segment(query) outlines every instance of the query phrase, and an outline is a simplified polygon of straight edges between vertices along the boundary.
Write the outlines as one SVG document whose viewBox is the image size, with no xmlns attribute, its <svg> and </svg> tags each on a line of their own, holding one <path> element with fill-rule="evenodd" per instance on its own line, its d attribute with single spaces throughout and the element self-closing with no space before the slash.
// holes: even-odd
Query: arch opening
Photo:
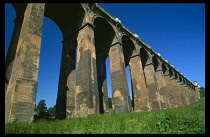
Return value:
<svg viewBox="0 0 210 137">
<path fill-rule="evenodd" d="M 72 39 L 72 37 L 77 35 L 79 29 L 82 25 L 83 20 L 85 15 L 85 12 L 81 4 L 79 3 L 56 3 L 58 4 L 51 3 L 47 3 L 45 6 L 45 16 L 49 18 L 55 22 L 62 32 L 64 41 L 65 40 Z M 76 13 L 78 14 L 75 14 Z"/>
<path fill-rule="evenodd" d="M 124 35 L 122 37 L 122 44 L 123 44 L 122 46 L 124 58 L 125 65 L 126 75 L 128 87 L 129 93 L 129 98 L 131 101 L 131 106 L 134 111 L 134 99 L 133 88 L 132 83 L 131 68 L 133 66 L 130 66 L 130 61 L 133 55 L 136 55 L 136 50 L 134 44 L 130 38 L 128 36 Z"/>
<path fill-rule="evenodd" d="M 62 46 L 61 41 L 66 39 L 74 42 L 75 44 L 74 38 L 76 33 L 81 26 L 84 16 L 84 11 L 81 4 L 45 4 L 45 9 L 43 23 L 42 36 L 40 53 L 40 57 L 38 77 L 38 87 L 36 97 L 36 105 L 40 99 L 46 100 L 47 108 L 51 107 L 55 105 L 57 92 L 58 81 L 60 66 L 62 50 Z M 17 14 L 16 16 L 23 16 L 24 11 L 28 3 L 22 4 L 18 4 L 14 3 L 16 4 L 12 4 Z M 71 63 L 75 63 L 75 68 L 76 66 L 76 62 L 77 48 L 74 48 L 69 54 L 69 56 L 75 56 Z M 8 45 L 6 45 L 6 53 L 8 50 Z M 63 95 L 65 96 L 63 100 L 66 100 L 66 93 Z M 68 86 L 68 81 L 66 78 L 66 83 Z M 75 45 L 74 43 L 70 46 Z M 79 14 L 74 14 L 76 12 Z M 15 17 L 15 14 L 14 16 L 13 21 Z M 72 13 L 71 15 L 68 13 Z M 76 80 L 71 80 L 74 81 Z"/>
<path fill-rule="evenodd" d="M 124 57 L 125 62 L 125 66 L 128 66 L 131 58 L 136 52 L 135 47 L 133 43 L 129 37 L 125 35 L 123 35 L 122 38 L 122 44 L 124 45 L 122 45 Z"/>
<path fill-rule="evenodd" d="M 169 76 L 172 77 L 173 73 L 170 67 L 169 69 Z"/>
<path fill-rule="evenodd" d="M 105 19 L 101 17 L 97 17 L 94 21 L 94 27 L 95 25 L 94 32 L 95 43 L 96 57 L 97 77 L 98 83 L 99 99 L 100 113 L 105 113 L 109 111 L 112 95 L 111 87 L 112 83 L 110 69 L 110 59 L 109 54 L 110 46 L 112 43 L 114 39 L 115 33 L 112 27 Z"/>
<path fill-rule="evenodd" d="M 131 102 L 131 106 L 134 111 L 134 96 L 133 92 L 132 79 L 130 65 L 127 65 L 126 68 L 126 74 L 128 85 L 129 93 L 129 97 Z"/>
<path fill-rule="evenodd" d="M 178 76 L 176 72 L 174 72 L 175 74 L 175 80 L 178 80 Z"/>
<path fill-rule="evenodd" d="M 157 71 L 157 70 L 159 63 L 156 57 L 154 56 L 153 55 L 152 61 L 154 66 L 154 70 Z"/>
<path fill-rule="evenodd" d="M 141 59 L 143 70 L 149 58 L 149 56 L 147 52 L 143 47 L 142 49 L 141 47 L 140 52 Z"/>
<path fill-rule="evenodd" d="M 165 74 L 167 70 L 167 69 L 164 63 L 162 63 L 163 74 L 165 75 Z"/>
</svg>

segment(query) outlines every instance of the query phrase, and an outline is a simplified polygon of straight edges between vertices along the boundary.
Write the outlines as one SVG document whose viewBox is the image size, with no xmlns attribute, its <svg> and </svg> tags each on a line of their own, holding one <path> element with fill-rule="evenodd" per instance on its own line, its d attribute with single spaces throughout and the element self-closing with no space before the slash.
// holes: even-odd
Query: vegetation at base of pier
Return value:
<svg viewBox="0 0 210 137">
<path fill-rule="evenodd" d="M 203 97 L 197 102 L 189 105 L 176 108 L 160 110 L 155 110 L 147 112 L 133 112 L 128 114 L 126 113 L 101 114 L 96 114 L 83 118 L 68 118 L 63 120 L 59 120 L 39 119 L 30 124 L 24 123 L 19 123 L 16 121 L 6 124 L 5 133 L 8 134 L 205 134 L 205 97 Z"/>
</svg>

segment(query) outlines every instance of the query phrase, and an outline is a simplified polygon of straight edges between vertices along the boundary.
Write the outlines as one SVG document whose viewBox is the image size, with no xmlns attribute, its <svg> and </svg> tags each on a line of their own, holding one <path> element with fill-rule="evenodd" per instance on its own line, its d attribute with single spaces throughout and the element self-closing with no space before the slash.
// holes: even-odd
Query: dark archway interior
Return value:
<svg viewBox="0 0 210 137">
<path fill-rule="evenodd" d="M 181 84 L 182 80 L 182 79 L 180 75 L 178 73 L 178 77 Z"/>
<path fill-rule="evenodd" d="M 170 77 L 174 74 L 173 73 L 171 69 L 170 67 L 169 70 L 169 75 Z"/>
<path fill-rule="evenodd" d="M 96 52 L 97 54 L 101 52 L 104 53 L 105 51 L 107 55 L 108 54 L 109 48 L 110 44 L 111 45 L 114 38 L 115 33 L 113 29 L 109 23 L 103 18 L 99 17 L 97 17 L 94 21 L 94 25 L 95 27 L 94 32 L 95 42 Z"/>
<path fill-rule="evenodd" d="M 177 81 L 178 78 L 177 73 L 175 73 L 175 78 Z"/>
<path fill-rule="evenodd" d="M 163 74 L 165 74 L 167 69 L 164 63 L 162 63 Z"/>
<path fill-rule="evenodd" d="M 159 63 L 156 57 L 154 56 L 153 56 L 152 60 L 154 67 L 155 72 L 156 71 L 159 64 Z"/>
<path fill-rule="evenodd" d="M 134 110 L 134 97 L 133 93 L 132 80 L 131 74 L 130 67 L 129 63 L 132 56 L 135 51 L 135 47 L 133 43 L 129 37 L 125 35 L 123 35 L 122 40 L 122 44 L 124 45 L 122 45 L 124 57 L 125 67 L 127 71 L 126 75 L 127 77 L 128 86 L 129 86 L 130 95 L 132 98 L 131 102 L 131 106 Z"/>
<path fill-rule="evenodd" d="M 28 3 L 12 3 L 13 6 L 16 12 L 16 14 L 17 16 L 22 15 L 23 15 L 22 12 L 23 14 L 26 8 L 27 4 Z"/>
<path fill-rule="evenodd" d="M 122 44 L 124 57 L 125 62 L 125 66 L 128 66 L 129 64 L 130 59 L 132 56 L 135 49 L 135 47 L 133 43 L 129 37 L 125 35 L 122 37 L 122 42 L 123 46 Z"/>
<path fill-rule="evenodd" d="M 100 113 L 104 113 L 104 106 L 103 108 L 104 102 L 108 102 L 108 89 L 106 85 L 107 83 L 107 75 L 110 75 L 106 73 L 106 59 L 109 55 L 109 53 L 110 45 L 112 44 L 115 34 L 115 33 L 113 29 L 109 23 L 104 19 L 104 18 L 98 17 L 94 20 L 94 27 L 95 25 L 94 32 L 95 43 L 96 57 L 97 75 L 98 83 L 99 97 Z"/>
<path fill-rule="evenodd" d="M 55 22 L 58 25 L 62 32 L 64 40 L 68 39 L 72 39 L 70 38 L 79 32 L 78 31 L 82 24 L 84 16 L 84 10 L 80 3 L 47 3 L 45 6 L 45 16 L 49 18 Z"/>
<path fill-rule="evenodd" d="M 140 52 L 141 59 L 143 70 L 148 60 L 149 56 L 145 49 L 143 47 L 142 49 L 141 47 Z"/>
<path fill-rule="evenodd" d="M 184 78 L 182 78 L 184 84 L 186 84 L 186 82 Z"/>
</svg>

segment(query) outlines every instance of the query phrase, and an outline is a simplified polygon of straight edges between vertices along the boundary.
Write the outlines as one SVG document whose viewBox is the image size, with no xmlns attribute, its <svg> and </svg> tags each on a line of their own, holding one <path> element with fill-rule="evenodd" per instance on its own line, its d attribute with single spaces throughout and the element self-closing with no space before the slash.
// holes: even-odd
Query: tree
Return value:
<svg viewBox="0 0 210 137">
<path fill-rule="evenodd" d="M 55 116 L 56 110 L 56 105 L 54 105 L 54 106 L 49 108 L 47 111 L 51 116 Z"/>
<path fill-rule="evenodd" d="M 45 100 L 40 100 L 36 108 L 35 109 L 35 120 L 43 118 L 46 119 L 48 119 L 50 115 L 47 111 L 47 109 L 46 105 Z"/>
<path fill-rule="evenodd" d="M 205 96 L 205 88 L 203 87 L 201 87 L 199 91 L 200 93 L 200 98 L 204 98 Z"/>
</svg>

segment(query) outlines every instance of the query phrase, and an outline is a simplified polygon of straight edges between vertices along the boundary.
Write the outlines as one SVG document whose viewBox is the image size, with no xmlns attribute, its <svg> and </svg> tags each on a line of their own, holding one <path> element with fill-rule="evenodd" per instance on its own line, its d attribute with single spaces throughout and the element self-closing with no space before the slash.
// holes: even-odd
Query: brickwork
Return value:
<svg viewBox="0 0 210 137">
<path fill-rule="evenodd" d="M 166 82 L 164 78 L 163 70 L 161 69 L 158 70 L 157 69 L 155 74 L 157 79 L 159 93 L 160 95 L 160 100 L 161 108 L 164 109 L 171 108 L 170 102 L 168 96 L 168 90 L 166 84 Z"/>
<path fill-rule="evenodd" d="M 97 61 L 96 59 L 97 63 L 97 75 L 98 83 L 99 97 L 100 113 L 109 113 L 108 95 L 107 85 L 106 68 L 106 57 L 108 56 L 102 53 L 99 54 L 97 54 Z"/>
<path fill-rule="evenodd" d="M 128 88 L 126 74 L 125 69 L 124 58 L 121 45 L 120 43 L 114 43 L 115 45 L 111 47 L 109 52 L 110 58 L 111 79 L 112 81 L 112 98 L 113 106 L 112 104 L 113 112 L 124 112 L 128 113 L 131 111 L 129 99 L 131 98 L 128 95 Z"/>
<path fill-rule="evenodd" d="M 151 105 L 151 110 L 154 110 L 161 109 L 160 100 L 160 95 L 158 89 L 157 81 L 156 79 L 154 67 L 152 63 L 151 62 L 147 62 L 149 63 L 145 64 L 144 70 L 146 81 L 146 82 L 148 89 L 148 93 L 149 101 Z"/>
<path fill-rule="evenodd" d="M 85 117 L 89 115 L 101 113 L 130 113 L 132 110 L 125 69 L 126 65 L 130 65 L 133 98 L 134 100 L 134 111 L 137 112 L 178 107 L 196 102 L 200 97 L 199 91 L 198 87 L 187 79 L 157 53 L 123 25 L 120 20 L 113 17 L 96 3 L 60 4 L 28 3 L 30 4 L 12 4 L 18 14 L 15 21 L 15 25 L 5 65 L 5 123 L 16 119 L 21 122 L 32 122 L 34 114 L 38 81 L 38 70 L 43 19 L 44 15 L 49 17 L 58 25 L 62 32 L 64 40 L 63 44 L 59 83 L 56 104 L 56 119 L 62 119 L 69 117 Z M 109 56 L 110 58 L 110 64 L 112 92 L 112 110 L 110 111 L 108 104 L 108 96 L 106 66 L 105 60 Z M 151 59 L 155 56 L 155 60 Z"/>
<path fill-rule="evenodd" d="M 175 105 L 176 103 L 175 107 L 179 107 L 182 106 L 183 103 L 182 102 L 180 94 L 180 90 L 181 90 L 178 84 L 177 82 L 176 84 L 176 78 L 174 74 L 174 72 L 171 77 L 172 90 L 174 97 Z"/>
<path fill-rule="evenodd" d="M 144 72 L 143 72 L 141 60 L 139 56 L 135 56 L 130 59 L 130 63 L 131 75 L 134 98 L 134 110 L 137 112 L 143 111 L 147 111 L 151 110 L 151 108 L 148 99 L 148 88 L 147 90 L 144 74 Z"/>
<path fill-rule="evenodd" d="M 99 99 L 98 90 L 97 77 L 96 79 L 97 74 L 96 65 L 96 57 L 94 43 L 94 29 L 92 25 L 90 24 L 85 24 L 85 26 L 80 30 L 77 38 L 78 44 L 78 50 L 77 67 L 76 71 L 77 71 L 76 79 L 76 83 L 75 104 L 75 108 L 73 114 L 74 117 L 82 116 L 86 116 L 90 114 L 100 113 L 99 112 Z"/>
<path fill-rule="evenodd" d="M 164 77 L 165 79 L 168 92 L 168 96 L 171 107 L 172 108 L 174 108 L 176 105 L 175 99 L 172 89 L 173 91 L 173 87 L 170 76 L 168 70 L 164 75 Z"/>
<path fill-rule="evenodd" d="M 59 83 L 57 101 L 57 107 L 56 105 L 57 112 L 56 116 L 58 119 L 62 119 L 66 117 L 70 117 L 72 114 L 74 110 L 75 106 L 75 92 L 74 88 L 75 84 L 74 85 L 76 64 L 75 62 L 76 60 L 76 53 L 77 41 L 75 40 L 68 40 L 63 42 L 63 47 L 62 51 L 63 51 L 62 55 L 62 59 L 61 63 Z M 67 107 L 64 107 L 65 106 Z"/>
<path fill-rule="evenodd" d="M 178 87 L 181 100 L 182 101 L 182 105 L 187 105 L 186 99 L 185 101 L 186 96 L 183 89 L 181 82 L 178 80 L 176 82 Z"/>
<path fill-rule="evenodd" d="M 19 121 L 27 122 L 31 122 L 33 119 L 34 113 L 35 99 L 36 101 L 37 82 L 38 68 L 40 49 L 42 29 L 43 18 L 44 14 L 44 4 L 28 4 L 25 12 L 22 26 L 20 31 L 14 32 L 16 33 L 20 32 L 16 50 L 16 53 L 12 68 L 11 77 L 9 81 L 5 98 L 5 121 L 12 121 L 17 118 Z"/>
</svg>

